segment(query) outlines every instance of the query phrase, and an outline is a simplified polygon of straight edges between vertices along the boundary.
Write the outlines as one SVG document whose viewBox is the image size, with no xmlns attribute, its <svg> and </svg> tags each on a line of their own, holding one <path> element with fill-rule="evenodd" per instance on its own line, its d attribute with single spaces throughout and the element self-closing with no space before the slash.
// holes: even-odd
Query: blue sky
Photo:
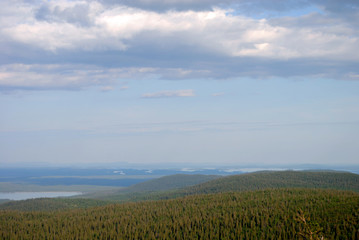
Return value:
<svg viewBox="0 0 359 240">
<path fill-rule="evenodd" d="M 162 1 L 106 1 L 54 1 L 16 0 L 11 3 L 0 3 L 0 136 L 0 165 L 7 166 L 38 165 L 57 166 L 89 166 L 95 164 L 110 165 L 117 162 L 152 164 L 212 165 L 289 164 L 358 164 L 359 122 L 359 5 L 357 1 L 231 1 Z"/>
</svg>

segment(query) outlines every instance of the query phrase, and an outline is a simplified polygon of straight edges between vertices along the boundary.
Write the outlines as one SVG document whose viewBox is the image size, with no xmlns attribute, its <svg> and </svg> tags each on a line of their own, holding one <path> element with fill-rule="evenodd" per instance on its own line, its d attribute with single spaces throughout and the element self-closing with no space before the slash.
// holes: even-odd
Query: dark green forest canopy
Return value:
<svg viewBox="0 0 359 240">
<path fill-rule="evenodd" d="M 197 195 L 177 199 L 157 201 L 149 201 L 136 203 L 114 204 L 101 207 L 53 212 L 24 212 L 4 210 L 0 212 L 0 239 L 142 239 L 301 239 L 299 234 L 305 230 L 305 225 L 296 219 L 299 211 L 303 210 L 308 225 L 313 231 L 320 230 L 325 239 L 359 239 L 359 193 L 348 191 L 310 189 L 297 189 L 279 189 Z"/>
</svg>

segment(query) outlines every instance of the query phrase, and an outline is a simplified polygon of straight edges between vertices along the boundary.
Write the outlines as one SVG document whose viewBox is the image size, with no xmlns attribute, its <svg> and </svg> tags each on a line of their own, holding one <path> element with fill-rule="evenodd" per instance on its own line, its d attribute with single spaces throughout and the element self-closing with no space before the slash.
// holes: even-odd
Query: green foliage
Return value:
<svg viewBox="0 0 359 240">
<path fill-rule="evenodd" d="M 305 215 L 301 209 L 299 209 L 296 218 L 297 222 L 301 223 L 300 224 L 300 231 L 296 233 L 303 239 L 308 240 L 324 240 L 324 237 L 322 233 L 322 228 L 320 228 L 318 223 L 310 221 L 310 218 L 305 216 Z"/>
<path fill-rule="evenodd" d="M 177 199 L 157 201 L 150 201 L 135 203 L 115 204 L 94 208 L 52 212 L 36 212 L 0 211 L 0 239 L 143 239 L 301 239 L 300 232 L 305 229 L 303 223 L 296 221 L 298 210 L 302 208 L 306 219 L 310 219 L 309 226 L 321 229 L 325 239 L 359 239 L 359 194 L 354 192 L 331 190 L 299 189 L 279 189 L 224 193 L 201 195 L 195 195 Z"/>
</svg>

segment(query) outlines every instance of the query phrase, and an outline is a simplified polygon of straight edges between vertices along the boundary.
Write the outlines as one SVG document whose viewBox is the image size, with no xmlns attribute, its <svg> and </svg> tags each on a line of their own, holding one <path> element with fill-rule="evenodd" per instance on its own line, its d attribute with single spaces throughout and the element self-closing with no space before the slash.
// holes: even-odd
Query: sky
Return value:
<svg viewBox="0 0 359 240">
<path fill-rule="evenodd" d="M 0 166 L 81 166 L 121 164 L 146 164 L 215 166 L 228 165 L 232 166 L 294 164 L 359 165 L 359 1 L 355 0 L 226 0 L 222 1 L 206 0 L 95 0 L 91 1 L 69 0 L 12 0 L 0 2 Z"/>
</svg>

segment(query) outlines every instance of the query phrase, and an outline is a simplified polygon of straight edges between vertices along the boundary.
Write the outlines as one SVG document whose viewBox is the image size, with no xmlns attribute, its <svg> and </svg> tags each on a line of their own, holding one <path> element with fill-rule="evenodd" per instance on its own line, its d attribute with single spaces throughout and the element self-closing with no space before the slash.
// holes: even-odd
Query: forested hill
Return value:
<svg viewBox="0 0 359 240">
<path fill-rule="evenodd" d="M 265 171 L 261 172 L 258 172 L 224 177 L 183 189 L 180 191 L 187 194 L 194 194 L 213 193 L 235 191 L 240 191 L 255 190 L 273 188 L 291 188 L 295 187 L 302 188 L 316 188 L 329 189 L 350 190 L 359 192 L 359 175 L 347 172 L 321 171 L 316 172 L 312 171 Z"/>
<path fill-rule="evenodd" d="M 263 171 L 261 172 L 257 172 L 223 177 L 196 185 L 168 192 L 157 192 L 145 194 L 141 193 L 134 193 L 121 196 L 114 196 L 107 198 L 112 200 L 133 201 L 148 200 L 169 199 L 189 195 L 215 193 L 228 192 L 250 191 L 264 189 L 291 188 L 313 188 L 328 189 L 349 190 L 359 192 L 359 175 L 346 172 L 324 171 Z"/>
<path fill-rule="evenodd" d="M 221 177 L 217 175 L 202 175 L 198 174 L 194 175 L 182 174 L 176 174 L 174 175 L 166 176 L 159 178 L 136 184 L 125 189 L 120 191 L 125 193 L 134 192 L 144 192 L 163 191 L 182 188 L 191 186 L 210 181 Z"/>
<path fill-rule="evenodd" d="M 222 177 L 219 175 L 213 175 L 191 174 L 175 174 L 154 179 L 144 182 L 136 184 L 121 190 L 113 192 L 99 192 L 85 195 L 80 197 L 92 198 L 97 199 L 102 199 L 118 201 L 131 201 L 131 199 L 145 199 L 150 193 L 157 192 L 162 192 L 171 190 L 175 190 L 195 185 L 213 180 Z"/>
<path fill-rule="evenodd" d="M 291 188 L 315 188 L 328 189 L 349 190 L 359 192 L 359 175 L 345 172 L 334 172 L 292 171 L 265 171 L 224 177 L 204 175 L 173 175 L 164 177 L 135 185 L 129 188 L 124 192 L 99 193 L 95 195 L 82 196 L 84 197 L 121 202 L 167 199 L 190 195 L 214 193 L 249 191 L 264 189 Z M 37 210 L 79 208 L 106 204 L 104 202 L 95 200 L 71 199 L 35 199 L 31 200 L 19 201 L 0 204 L 0 209 Z M 203 182 L 201 184 L 193 185 L 199 182 Z M 180 189 L 177 188 L 184 187 Z"/>
<path fill-rule="evenodd" d="M 346 172 L 324 171 L 264 171 L 260 172 L 250 173 L 245 174 L 222 177 L 199 184 L 179 189 L 171 189 L 167 191 L 149 191 L 145 192 L 141 191 L 137 192 L 135 191 L 124 194 L 115 193 L 115 194 L 99 197 L 101 199 L 116 201 L 135 201 L 150 200 L 169 199 L 189 195 L 228 192 L 249 191 L 264 189 L 291 188 L 313 188 L 328 189 L 349 190 L 359 192 L 359 175 Z M 160 181 L 162 179 L 156 179 Z"/>
</svg>

